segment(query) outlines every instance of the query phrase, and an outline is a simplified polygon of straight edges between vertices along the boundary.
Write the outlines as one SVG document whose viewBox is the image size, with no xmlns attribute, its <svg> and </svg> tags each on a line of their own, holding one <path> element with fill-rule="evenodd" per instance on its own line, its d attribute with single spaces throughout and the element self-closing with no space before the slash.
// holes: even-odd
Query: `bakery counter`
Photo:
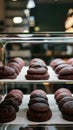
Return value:
<svg viewBox="0 0 73 130">
<path fill-rule="evenodd" d="M 46 125 L 66 125 L 64 124 L 69 125 L 73 125 L 73 122 L 72 121 L 68 121 L 62 118 L 62 115 L 58 108 L 58 107 L 54 98 L 54 95 L 53 94 L 49 94 L 47 95 L 48 99 L 48 102 L 50 106 L 50 108 L 52 111 L 52 116 L 48 121 L 42 122 L 33 122 L 27 119 L 26 113 L 28 109 L 28 104 L 30 97 L 30 95 L 24 95 L 23 98 L 22 104 L 20 106 L 19 111 L 15 114 L 17 114 L 15 120 L 12 121 L 5 124 L 20 124 L 33 125 L 37 125 L 35 126 L 39 125 L 43 125 L 41 124 Z"/>
<path fill-rule="evenodd" d="M 17 82 L 31 83 L 38 83 L 36 84 L 40 83 L 44 83 L 43 82 L 47 83 L 48 82 L 52 84 L 55 83 L 62 83 L 73 84 L 73 80 L 59 80 L 57 77 L 57 75 L 49 65 L 48 68 L 48 72 L 50 76 L 48 80 L 27 80 L 25 77 L 25 76 L 27 72 L 28 67 L 24 66 L 19 74 L 16 79 L 0 79 L 0 82 L 8 82 L 6 83 L 13 82 L 11 83 L 15 82 L 19 83 Z"/>
</svg>

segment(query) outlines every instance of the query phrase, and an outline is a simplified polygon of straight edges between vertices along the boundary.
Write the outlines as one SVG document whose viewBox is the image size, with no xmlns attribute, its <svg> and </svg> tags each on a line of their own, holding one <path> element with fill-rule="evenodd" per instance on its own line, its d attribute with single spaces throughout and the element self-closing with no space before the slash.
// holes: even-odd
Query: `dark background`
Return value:
<svg viewBox="0 0 73 130">
<path fill-rule="evenodd" d="M 31 10 L 31 15 L 34 15 L 36 19 L 36 25 L 40 26 L 41 31 L 64 31 L 65 29 L 65 21 L 67 17 L 67 13 L 70 8 L 73 8 L 73 4 L 65 4 L 67 3 L 63 4 L 62 3 L 58 4 L 38 4 L 38 6 L 34 9 Z"/>
</svg>

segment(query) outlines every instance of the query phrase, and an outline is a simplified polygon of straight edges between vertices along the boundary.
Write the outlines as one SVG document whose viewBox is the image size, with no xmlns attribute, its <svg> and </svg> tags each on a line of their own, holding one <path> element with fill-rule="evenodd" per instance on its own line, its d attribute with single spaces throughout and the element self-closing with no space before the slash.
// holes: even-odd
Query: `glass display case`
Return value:
<svg viewBox="0 0 73 130">
<path fill-rule="evenodd" d="M 16 119 L 10 122 L 6 123 L 0 124 L 0 129 L 3 130 L 25 130 L 27 126 L 28 127 L 33 129 L 50 130 L 69 130 L 73 129 L 73 121 L 67 121 L 63 119 L 58 107 L 54 98 L 54 94 L 47 93 L 48 100 L 52 111 L 52 118 L 49 120 L 45 122 L 33 122 L 28 120 L 26 116 L 26 112 L 28 108 L 28 104 L 30 96 L 30 92 L 29 94 L 24 94 L 23 101 L 20 107 L 19 112 L 17 112 Z M 58 45 L 62 46 L 63 44 L 63 49 L 65 48 L 64 47 L 70 46 L 72 50 L 73 44 L 73 34 L 71 33 L 56 32 L 52 33 L 46 32 L 47 33 L 29 34 L 23 34 L 19 33 L 13 34 L 1 34 L 0 37 L 1 56 L 1 59 L 4 64 L 5 64 L 7 59 L 6 54 L 7 54 L 6 49 L 6 45 L 9 44 L 14 44 L 12 43 L 21 44 L 29 44 L 33 46 L 33 45 L 37 44 L 38 46 L 38 48 L 40 44 L 42 48 L 42 45 L 51 45 L 55 47 L 60 46 Z M 45 83 L 46 84 L 65 84 L 73 84 L 73 80 L 62 80 L 58 79 L 57 75 L 54 71 L 49 65 L 49 62 L 48 63 L 47 61 L 48 71 L 49 75 L 50 73 L 50 78 L 47 80 L 27 80 L 25 77 L 26 71 L 27 73 L 28 66 L 26 65 L 24 66 L 19 74 L 16 79 L 0 79 L 0 85 L 2 89 L 1 92 L 2 97 L 3 97 L 7 94 L 8 84 L 16 84 L 14 83 L 21 84 L 29 84 L 33 85 L 33 89 L 34 89 L 36 85 Z M 62 58 L 66 60 L 67 58 L 72 57 L 73 57 L 73 53 L 71 52 L 70 54 L 66 52 L 68 51 L 62 50 L 60 54 L 56 54 L 54 53 L 51 55 L 46 56 L 46 53 L 40 52 L 45 55 L 45 59 L 47 56 L 47 58 L 48 62 L 51 57 L 51 59 L 50 61 L 53 59 L 61 57 Z M 37 56 L 39 58 L 37 54 L 35 57 Z M 33 57 L 30 58 L 30 59 L 31 60 Z M 13 36 L 16 35 L 18 36 Z M 49 49 L 49 46 L 48 47 Z M 42 56 L 43 58 L 43 55 Z"/>
</svg>

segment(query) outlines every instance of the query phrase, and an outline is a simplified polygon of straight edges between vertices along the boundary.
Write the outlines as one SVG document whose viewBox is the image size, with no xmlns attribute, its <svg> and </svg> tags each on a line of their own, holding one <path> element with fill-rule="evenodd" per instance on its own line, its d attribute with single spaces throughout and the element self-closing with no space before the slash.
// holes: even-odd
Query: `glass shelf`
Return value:
<svg viewBox="0 0 73 130">
<path fill-rule="evenodd" d="M 42 33 L 28 34 L 18 33 L 14 33 L 4 34 L 4 33 L 0 35 L 0 42 L 3 43 L 21 43 L 19 42 L 24 43 L 29 43 L 29 42 L 33 44 L 38 43 L 54 43 L 59 44 L 64 43 L 68 44 L 66 43 L 73 44 L 73 33 L 58 32 L 45 32 L 47 33 Z"/>
</svg>

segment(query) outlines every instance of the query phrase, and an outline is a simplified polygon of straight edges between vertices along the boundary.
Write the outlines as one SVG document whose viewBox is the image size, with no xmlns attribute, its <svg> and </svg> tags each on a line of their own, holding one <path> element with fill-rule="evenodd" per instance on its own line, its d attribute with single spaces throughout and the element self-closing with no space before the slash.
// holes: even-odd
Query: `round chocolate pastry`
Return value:
<svg viewBox="0 0 73 130">
<path fill-rule="evenodd" d="M 48 70 L 47 66 L 43 60 L 36 58 L 32 60 L 31 60 L 29 64 L 29 69 L 27 70 L 27 74 L 25 76 L 26 79 L 29 80 L 48 80 L 49 76 Z"/>
<path fill-rule="evenodd" d="M 19 64 L 16 62 L 8 62 L 7 66 L 11 66 L 12 65 L 16 67 L 17 67 L 17 68 L 19 71 L 20 73 L 21 68 Z"/>
<path fill-rule="evenodd" d="M 40 103 L 38 102 L 44 103 L 49 105 L 48 102 L 49 101 L 44 98 L 40 97 L 34 97 L 36 98 L 31 98 L 28 104 L 29 108 L 32 104 L 36 103 Z"/>
<path fill-rule="evenodd" d="M 0 75 L 0 79 L 16 79 L 17 75 L 16 72 L 14 75 L 4 76 L 5 75 Z"/>
<path fill-rule="evenodd" d="M 38 68 L 29 68 L 27 71 L 28 74 L 30 75 L 34 74 L 35 75 L 42 75 L 46 73 L 47 71 L 45 68 L 41 67 L 42 68 L 36 67 Z"/>
<path fill-rule="evenodd" d="M 8 95 L 4 98 L 7 99 L 12 98 L 10 99 L 14 98 L 12 99 L 17 103 L 18 107 L 20 104 L 21 106 L 22 100 L 19 94 L 13 95 L 15 94 L 6 94 Z"/>
<path fill-rule="evenodd" d="M 73 58 L 69 58 L 66 62 L 67 64 L 71 64 L 73 62 Z"/>
<path fill-rule="evenodd" d="M 0 66 L 0 74 L 5 76 L 14 75 L 15 71 L 14 69 L 10 67 L 5 65 L 6 66 Z"/>
<path fill-rule="evenodd" d="M 50 62 L 50 65 L 52 68 L 56 65 L 54 64 L 59 63 L 65 61 L 59 58 L 58 58 L 56 59 L 55 59 Z"/>
<path fill-rule="evenodd" d="M 23 59 L 19 57 L 16 57 L 15 56 L 14 61 L 19 63 L 22 68 L 25 64 Z"/>
<path fill-rule="evenodd" d="M 19 65 L 21 69 L 24 65 L 25 64 L 23 59 L 19 57 L 16 57 L 14 58 L 10 60 L 9 59 L 9 64 L 10 62 L 14 62 L 18 64 L 19 64 Z"/>
<path fill-rule="evenodd" d="M 65 103 L 69 101 L 73 101 L 73 97 L 69 96 L 67 96 L 63 98 L 58 102 L 59 109 L 61 110 L 64 104 Z"/>
<path fill-rule="evenodd" d="M 14 92 L 14 94 L 18 93 L 22 96 L 20 97 L 23 98 L 23 92 L 21 90 L 17 89 L 14 89 L 10 91 L 9 94 L 13 94 Z"/>
<path fill-rule="evenodd" d="M 14 69 L 8 66 L 0 66 L 0 79 L 14 79 L 18 76 L 17 75 Z"/>
<path fill-rule="evenodd" d="M 16 113 L 14 107 L 13 107 L 10 105 L 4 105 L 0 106 L 0 123 L 6 123 L 12 121 L 16 118 Z"/>
<path fill-rule="evenodd" d="M 55 69 L 55 72 L 58 74 L 61 69 L 65 67 L 69 67 L 70 65 L 65 63 L 63 64 L 58 65 Z"/>
<path fill-rule="evenodd" d="M 56 98 L 57 95 L 64 92 L 67 93 L 68 93 L 72 94 L 70 90 L 66 88 L 60 88 L 56 90 L 54 94 L 54 98 Z"/>
<path fill-rule="evenodd" d="M 58 78 L 61 79 L 72 80 L 73 78 L 73 67 L 71 66 L 67 67 L 65 67 L 60 70 L 58 74 Z"/>
<path fill-rule="evenodd" d="M 58 61 L 54 64 L 53 69 L 55 70 L 57 66 L 62 65 L 60 64 L 65 64 L 65 61 L 63 60 L 59 60 L 61 61 Z"/>
<path fill-rule="evenodd" d="M 7 99 L 9 98 L 5 99 L 6 100 L 2 101 L 0 105 L 9 105 L 13 106 L 16 112 L 18 112 L 19 108 L 18 105 L 13 98 L 11 98 Z"/>
<path fill-rule="evenodd" d="M 61 110 L 64 120 L 65 119 L 69 121 L 73 121 L 73 101 L 69 101 L 65 103 L 64 104 Z"/>
<path fill-rule="evenodd" d="M 18 105 L 18 106 L 21 105 L 22 101 L 23 95 L 22 91 L 17 89 L 13 89 L 15 90 L 11 90 L 7 95 L 5 98 L 5 99 L 9 98 L 13 98 Z"/>
<path fill-rule="evenodd" d="M 35 94 L 36 96 L 37 94 L 46 96 L 47 93 L 43 90 L 39 89 L 35 89 L 37 90 L 33 90 L 30 95 L 31 95 L 31 96 Z"/>
<path fill-rule="evenodd" d="M 46 64 L 45 61 L 39 58 L 35 58 L 30 61 L 29 66 L 35 62 L 42 63 L 42 64 Z"/>
<path fill-rule="evenodd" d="M 27 112 L 27 118 L 31 121 L 39 122 L 43 122 L 49 120 L 51 118 L 52 114 L 52 113 L 48 105 L 44 103 L 35 103 L 33 104 L 32 104 Z"/>
<path fill-rule="evenodd" d="M 20 71 L 17 67 L 18 66 L 13 65 L 13 62 L 12 62 L 8 64 L 8 66 L 14 69 L 17 75 L 18 75 Z"/>
<path fill-rule="evenodd" d="M 25 77 L 27 80 L 48 80 L 49 79 L 49 75 L 48 72 L 44 74 L 26 74 Z M 38 69 L 37 70 L 38 72 Z"/>
<path fill-rule="evenodd" d="M 6 99 L 13 98 L 13 100 L 19 105 L 17 106 L 21 105 L 22 101 L 22 99 L 20 95 L 18 94 L 14 95 L 16 94 L 6 94 L 8 95 L 4 98 Z"/>
<path fill-rule="evenodd" d="M 69 96 L 73 97 L 72 96 L 71 94 L 66 92 L 61 92 L 63 93 L 59 93 L 56 97 L 57 98 L 55 98 L 57 103 L 63 98 Z"/>
<path fill-rule="evenodd" d="M 48 68 L 46 64 L 44 63 L 35 62 L 31 64 L 30 63 L 29 68 L 46 68 L 44 69 L 48 70 Z"/>
<path fill-rule="evenodd" d="M 47 95 L 46 97 L 46 92 L 42 90 L 38 89 L 34 90 L 33 90 L 30 95 L 30 99 L 33 98 L 34 98 L 38 97 L 43 98 L 47 100 L 48 100 Z"/>
</svg>

